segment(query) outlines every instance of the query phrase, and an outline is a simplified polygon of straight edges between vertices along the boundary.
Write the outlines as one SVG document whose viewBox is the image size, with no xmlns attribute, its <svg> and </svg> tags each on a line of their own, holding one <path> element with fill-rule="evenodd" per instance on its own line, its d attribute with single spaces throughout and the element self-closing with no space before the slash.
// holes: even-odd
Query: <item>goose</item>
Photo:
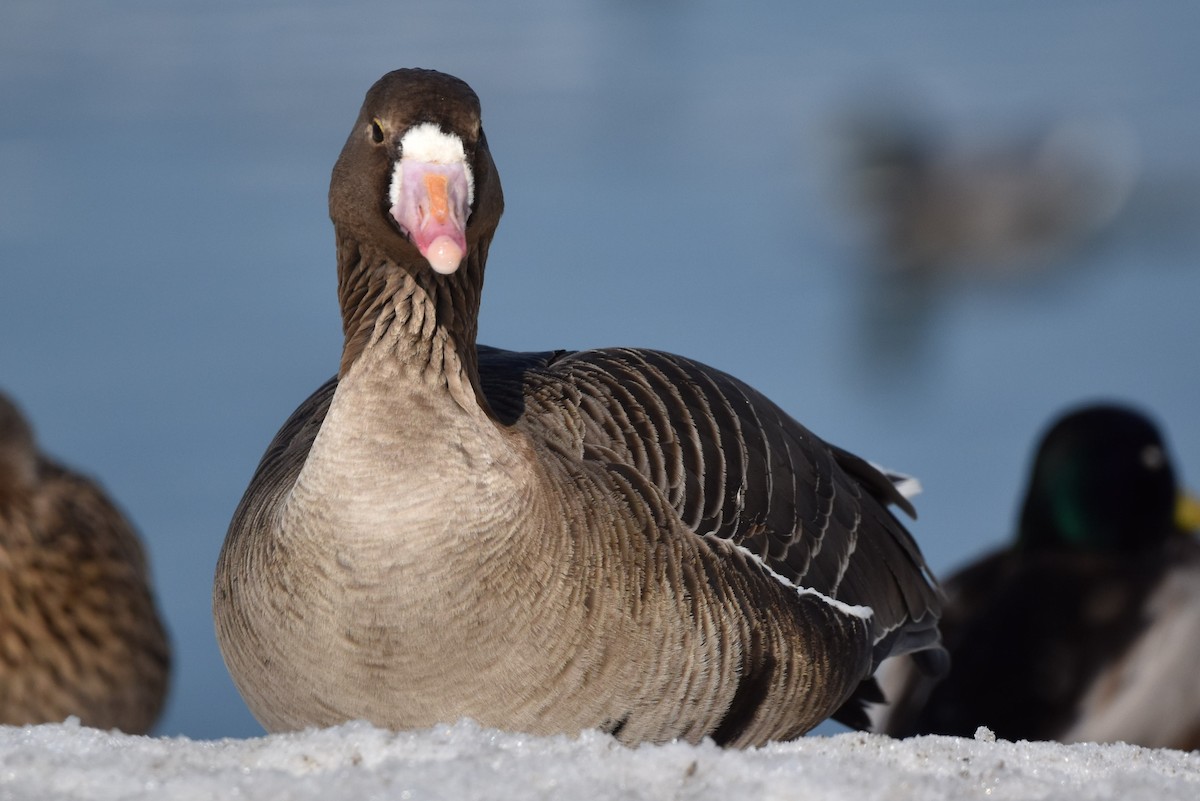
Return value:
<svg viewBox="0 0 1200 801">
<path fill-rule="evenodd" d="M 914 541 L 887 506 L 913 511 L 890 478 L 859 457 L 821 441 L 757 391 L 723 372 L 677 355 L 635 348 L 519 353 L 476 344 L 484 264 L 504 205 L 501 186 L 481 123 L 480 100 L 465 82 L 432 70 L 404 69 L 387 73 L 370 89 L 332 173 L 328 202 L 335 233 L 344 348 L 337 374 L 299 406 L 269 445 L 232 519 L 215 571 L 213 605 L 216 633 L 228 670 L 252 713 L 271 732 L 364 719 L 391 729 L 418 729 L 469 717 L 484 726 L 539 735 L 600 729 L 626 744 L 710 738 L 723 745 L 746 746 L 797 737 L 832 715 L 864 725 L 874 667 L 889 654 L 920 650 L 936 653 L 939 592 Z"/>
<path fill-rule="evenodd" d="M 904 664 L 886 666 L 885 693 L 892 705 L 880 714 L 879 728 L 893 735 L 938 734 L 969 736 L 982 724 L 1004 739 L 1111 742 L 1189 749 L 1200 748 L 1200 687 L 1194 674 L 1200 655 L 1200 506 L 1180 488 L 1159 427 L 1142 412 L 1124 404 L 1091 403 L 1065 412 L 1046 432 L 1036 453 L 1014 543 L 972 563 L 948 578 L 942 629 L 952 668 L 936 685 Z"/>
<path fill-rule="evenodd" d="M 156 723 L 168 689 L 170 657 L 167 635 L 156 608 L 143 549 L 134 528 L 96 483 L 40 453 L 31 425 L 10 397 L 0 392 L 0 723 L 14 725 L 60 722 L 72 715 L 92 727 L 144 734 Z"/>
</svg>

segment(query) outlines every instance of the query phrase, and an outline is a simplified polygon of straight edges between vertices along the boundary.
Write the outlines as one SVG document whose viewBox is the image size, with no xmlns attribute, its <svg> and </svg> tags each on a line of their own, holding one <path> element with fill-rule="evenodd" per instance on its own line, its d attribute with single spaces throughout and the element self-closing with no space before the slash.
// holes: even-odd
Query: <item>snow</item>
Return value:
<svg viewBox="0 0 1200 801">
<path fill-rule="evenodd" d="M 395 733 L 358 722 L 334 728 L 246 739 L 200 740 L 132 736 L 85 728 L 72 721 L 24 728 L 0 727 L 0 799 L 380 799 L 684 799 L 726 801 L 730 799 L 921 800 L 946 799 L 1200 799 L 1200 754 L 1117 745 L 1000 742 L 984 729 L 973 739 L 924 737 L 901 741 L 881 735 L 854 733 L 812 737 L 746 751 L 724 751 L 710 742 L 625 748 L 606 735 L 588 731 L 577 737 L 536 737 L 483 729 L 468 721 L 424 731 Z"/>
</svg>

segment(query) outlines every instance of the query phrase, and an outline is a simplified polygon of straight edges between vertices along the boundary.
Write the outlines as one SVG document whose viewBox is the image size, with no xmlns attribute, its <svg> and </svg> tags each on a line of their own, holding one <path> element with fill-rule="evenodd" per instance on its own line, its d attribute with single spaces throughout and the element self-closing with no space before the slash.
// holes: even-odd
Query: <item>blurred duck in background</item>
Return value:
<svg viewBox="0 0 1200 801">
<path fill-rule="evenodd" d="M 1135 187 L 1140 187 L 1140 158 L 1133 130 L 1116 120 L 1074 120 L 1041 127 L 1036 134 L 983 137 L 945 134 L 908 91 L 896 90 L 887 100 L 859 102 L 836 126 L 840 196 L 850 210 L 852 247 L 866 260 L 870 275 L 861 284 L 862 350 L 870 366 L 870 375 L 890 381 L 898 369 L 908 374 L 931 361 L 927 353 L 940 311 L 956 286 L 1021 286 L 1082 265 L 1085 252 L 1104 244 L 1116 221 L 1126 216 Z"/>
<path fill-rule="evenodd" d="M 882 269 L 923 280 L 961 275 L 996 278 L 1011 277 L 1061 261 L 1109 226 L 1123 208 L 1134 185 L 1139 161 L 1133 136 L 1125 126 L 1109 121 L 1068 121 L 1051 126 L 1041 134 L 994 146 L 951 142 L 909 112 L 878 110 L 854 115 L 843 132 L 851 163 L 851 196 L 865 220 Z"/>
<path fill-rule="evenodd" d="M 144 734 L 159 717 L 167 691 L 170 660 L 168 641 L 151 593 L 146 560 L 134 529 L 96 483 L 39 454 L 31 427 L 14 404 L 0 392 L 0 723 L 18 725 L 60 721 L 75 715 L 84 725 Z"/>
<path fill-rule="evenodd" d="M 890 703 L 875 710 L 876 728 L 894 736 L 941 734 L 970 736 L 982 725 L 1004 739 L 1116 742 L 1183 749 L 1200 748 L 1200 548 L 1200 510 L 1194 498 L 1180 491 L 1164 440 L 1153 423 L 1137 411 L 1116 405 L 1089 405 L 1062 416 L 1045 435 L 1038 450 L 1023 507 L 1015 543 L 968 566 L 946 581 L 947 604 L 940 627 L 953 664 L 940 684 L 926 679 L 900 658 L 885 665 L 884 692 Z"/>
</svg>

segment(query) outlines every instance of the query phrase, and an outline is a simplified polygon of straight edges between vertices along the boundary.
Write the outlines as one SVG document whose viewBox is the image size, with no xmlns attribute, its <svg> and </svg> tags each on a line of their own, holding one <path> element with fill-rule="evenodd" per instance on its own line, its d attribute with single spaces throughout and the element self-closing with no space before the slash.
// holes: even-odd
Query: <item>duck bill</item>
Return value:
<svg viewBox="0 0 1200 801">
<path fill-rule="evenodd" d="M 466 250 L 465 230 L 470 208 L 470 188 L 465 163 L 440 164 L 403 159 L 395 166 L 393 202 L 389 212 L 399 228 L 439 274 L 448 275 L 456 271 L 464 258 Z"/>
<path fill-rule="evenodd" d="M 1193 533 L 1200 532 L 1200 498 L 1188 492 L 1180 491 L 1176 502 L 1175 517 L 1176 525 L 1182 532 Z"/>
</svg>

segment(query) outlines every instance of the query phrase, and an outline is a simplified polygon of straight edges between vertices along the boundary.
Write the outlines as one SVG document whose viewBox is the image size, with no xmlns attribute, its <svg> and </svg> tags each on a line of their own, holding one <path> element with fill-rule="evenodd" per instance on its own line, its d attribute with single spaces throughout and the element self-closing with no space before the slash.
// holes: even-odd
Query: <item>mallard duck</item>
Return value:
<svg viewBox="0 0 1200 801">
<path fill-rule="evenodd" d="M 889 654 L 937 648 L 938 591 L 911 536 L 886 506 L 912 509 L 887 476 L 863 460 L 820 440 L 761 394 L 725 373 L 673 354 L 630 348 L 516 354 L 475 343 L 485 261 L 504 205 L 500 182 L 482 126 L 479 100 L 466 83 L 442 73 L 409 69 L 388 73 L 371 88 L 333 171 L 329 200 L 337 244 L 338 288 L 345 339 L 339 372 L 299 407 L 270 444 L 231 522 L 213 586 L 216 632 L 231 675 L 253 713 L 270 732 L 363 719 L 400 730 L 471 718 L 486 726 L 545 735 L 598 728 L 629 744 L 680 739 L 744 746 L 799 736 L 833 713 L 855 721 L 876 665 Z"/>
<path fill-rule="evenodd" d="M 907 114 L 861 114 L 845 129 L 853 160 L 853 190 L 876 242 L 883 267 L 903 277 L 922 279 L 960 275 L 1009 277 L 1047 266 L 1082 246 L 1112 223 L 1130 196 L 1137 174 L 1137 148 L 1127 127 L 1111 121 L 1063 121 L 1023 140 L 990 145 L 955 143 Z"/>
<path fill-rule="evenodd" d="M 0 723 L 15 725 L 56 722 L 75 715 L 84 725 L 141 734 L 151 728 L 160 714 L 168 688 L 170 657 L 167 635 L 157 612 L 142 547 L 134 528 L 95 482 L 74 472 L 39 452 L 31 426 L 10 399 L 0 393 Z"/>
<path fill-rule="evenodd" d="M 971 735 L 982 725 L 1004 739 L 1122 742 L 1189 749 L 1200 747 L 1200 687 L 1194 672 L 1200 657 L 1200 519 L 1195 500 L 1180 491 L 1166 445 L 1155 424 L 1139 412 L 1121 405 L 1088 405 L 1065 414 L 1046 433 L 1038 449 L 1013 544 L 988 555 L 951 576 L 946 583 L 947 603 L 941 626 L 952 667 L 945 679 L 936 684 L 903 665 L 892 671 L 886 686 L 891 709 L 883 711 L 883 730 L 894 735 L 931 734 Z"/>
</svg>

